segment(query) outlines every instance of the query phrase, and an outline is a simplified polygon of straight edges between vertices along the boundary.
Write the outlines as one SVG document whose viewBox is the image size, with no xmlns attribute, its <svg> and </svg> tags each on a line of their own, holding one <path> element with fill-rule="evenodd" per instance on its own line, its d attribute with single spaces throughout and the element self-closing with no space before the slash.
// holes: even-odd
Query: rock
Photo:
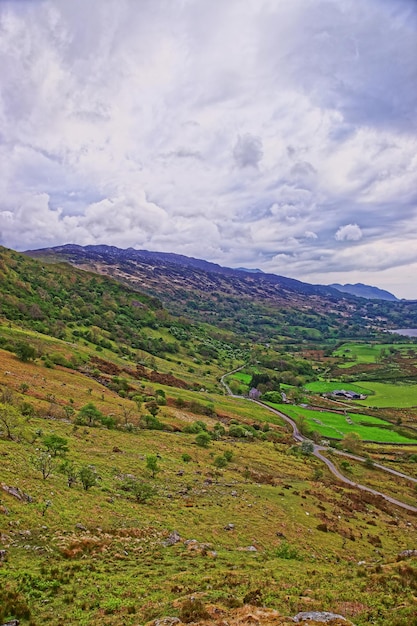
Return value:
<svg viewBox="0 0 417 626">
<path fill-rule="evenodd" d="M 15 619 L 8 621 L 7 622 L 2 624 L 2 626 L 19 626 L 20 622 L 19 620 Z"/>
<path fill-rule="evenodd" d="M 0 550 L 0 562 L 1 562 L 5 560 L 7 555 L 7 551 L 5 550 Z"/>
<path fill-rule="evenodd" d="M 5 492 L 21 501 L 32 502 L 33 498 L 29 495 L 21 491 L 19 488 L 15 487 L 11 487 L 3 483 L 2 482 L 1 487 Z"/>
<path fill-rule="evenodd" d="M 163 543 L 163 545 L 167 547 L 170 546 L 174 545 L 180 541 L 181 541 L 181 537 L 177 531 L 173 531 Z"/>
<path fill-rule="evenodd" d="M 398 558 L 407 558 L 415 556 L 417 556 L 417 550 L 415 549 L 408 549 L 403 551 L 398 554 Z"/>
<path fill-rule="evenodd" d="M 173 626 L 176 624 L 180 624 L 181 622 L 179 618 L 175 617 L 163 617 L 165 618 L 156 619 L 149 623 L 147 626 Z"/>
<path fill-rule="evenodd" d="M 233 530 L 234 530 L 235 526 L 233 523 L 230 523 L 228 524 L 223 528 L 228 531 Z"/>
<path fill-rule="evenodd" d="M 237 550 L 240 551 L 257 552 L 257 548 L 255 546 L 251 545 L 250 546 L 244 547 L 238 547 Z"/>
<path fill-rule="evenodd" d="M 233 490 L 231 493 L 232 498 L 233 497 L 237 497 L 238 495 L 237 491 Z"/>
<path fill-rule="evenodd" d="M 311 611 L 309 612 L 301 612 L 296 615 L 293 619 L 296 623 L 307 621 L 322 622 L 331 624 L 337 620 L 344 622 L 347 624 L 353 624 L 347 620 L 343 616 L 329 612 Z"/>
<path fill-rule="evenodd" d="M 78 522 L 75 526 L 75 528 L 79 530 L 86 531 L 87 529 L 83 524 L 79 523 Z"/>
<path fill-rule="evenodd" d="M 112 451 L 114 452 L 112 453 L 122 453 L 122 450 L 116 446 L 114 446 Z"/>
</svg>

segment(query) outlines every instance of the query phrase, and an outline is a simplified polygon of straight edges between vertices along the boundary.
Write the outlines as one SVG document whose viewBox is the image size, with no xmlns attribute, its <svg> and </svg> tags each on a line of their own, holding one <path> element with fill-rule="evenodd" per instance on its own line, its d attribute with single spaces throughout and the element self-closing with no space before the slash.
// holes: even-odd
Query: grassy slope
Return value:
<svg viewBox="0 0 417 626">
<path fill-rule="evenodd" d="M 390 611 L 401 601 L 407 603 L 407 591 L 390 596 L 384 582 L 374 583 L 372 589 L 357 590 L 356 573 L 369 577 L 376 557 L 372 537 L 381 535 L 383 547 L 378 556 L 395 569 L 396 552 L 410 545 L 412 527 L 407 526 L 408 513 L 396 511 L 401 523 L 385 533 L 391 514 L 373 505 L 359 505 L 356 492 L 336 489 L 330 476 L 319 482 L 311 480 L 319 462 L 288 454 L 288 446 L 266 442 L 241 442 L 228 439 L 212 443 L 208 450 L 196 447 L 192 435 L 141 430 L 136 434 L 79 426 L 46 417 L 22 421 L 21 430 L 28 440 L 38 429 L 68 438 L 68 457 L 78 464 L 93 464 L 102 480 L 87 493 L 78 484 L 69 490 L 63 476 L 56 470 L 45 481 L 29 462 L 38 444 L 0 440 L 1 481 L 31 495 L 33 503 L 25 503 L 3 493 L 2 504 L 9 512 L 0 514 L 2 543 L 8 555 L 0 570 L 0 587 L 17 590 L 31 612 L 33 625 L 46 620 L 51 624 L 142 623 L 151 618 L 177 612 L 171 605 L 191 593 L 203 593 L 206 602 L 213 601 L 225 605 L 242 601 L 246 594 L 259 588 L 263 590 L 263 602 L 288 614 L 312 608 L 356 613 L 355 622 L 366 623 L 370 614 L 376 618 L 381 606 Z M 4 350 L 0 355 L 10 374 L 4 374 L 0 384 L 17 390 L 24 379 L 30 385 L 23 397 L 41 408 L 47 406 L 46 396 L 54 395 L 58 406 L 73 395 L 77 408 L 92 397 L 104 411 L 114 410 L 126 401 L 108 389 L 102 398 L 100 386 L 89 378 L 65 368 L 46 369 L 41 363 L 23 364 Z M 245 402 L 214 395 L 216 410 L 238 419 L 271 421 L 270 414 Z M 139 505 L 121 489 L 120 476 L 129 473 L 153 483 L 158 493 L 149 504 Z M 183 543 L 164 548 L 162 542 L 174 528 L 183 538 L 211 544 L 210 549 L 192 550 Z M 153 481 L 146 469 L 146 454 L 159 453 L 161 471 Z M 194 416 L 163 406 L 163 421 L 190 421 Z M 212 457 L 232 449 L 235 458 L 217 474 Z M 370 570 L 359 566 L 352 577 L 352 564 L 366 559 Z M 324 519 L 332 530 L 325 533 L 317 529 Z M 53 503 L 42 517 L 42 508 L 47 499 Z M 181 460 L 185 451 L 193 458 L 189 464 Z M 252 544 L 257 552 L 239 550 Z M 236 525 L 233 531 L 224 530 L 228 523 Z M 356 606 L 349 604 L 354 593 Z M 366 526 L 371 519 L 377 526 Z M 75 528 L 81 523 L 86 530 Z"/>
<path fill-rule="evenodd" d="M 316 459 L 291 454 L 286 425 L 259 406 L 222 396 L 216 379 L 226 368 L 240 364 L 235 352 L 226 352 L 208 363 L 192 355 L 200 340 L 190 339 L 170 358 L 154 357 L 158 370 L 198 384 L 203 391 L 184 390 L 126 377 L 131 388 L 145 395 L 161 388 L 168 397 L 213 404 L 220 420 L 250 423 L 271 422 L 282 442 L 245 441 L 224 437 L 206 449 L 196 446 L 194 434 L 143 430 L 132 433 L 76 425 L 65 419 L 64 408 L 71 404 L 76 411 L 91 400 L 107 415 L 138 424 L 146 410 L 90 377 L 90 373 L 62 367 L 47 368 L 39 357 L 35 363 L 22 363 L 8 350 L 0 350 L 0 391 L 18 405 L 24 401 L 34 406 L 37 417 L 21 418 L 13 441 L 0 439 L 0 482 L 18 488 L 32 497 L 30 504 L 0 490 L 0 549 L 6 549 L 6 558 L 0 565 L 0 605 L 4 619 L 17 614 L 23 624 L 60 626 L 64 624 L 141 624 L 152 618 L 178 614 L 184 599 L 200 593 L 205 603 L 215 602 L 226 609 L 244 601 L 248 593 L 260 591 L 263 603 L 291 616 L 300 610 L 332 610 L 352 617 L 357 625 L 371 623 L 397 626 L 405 624 L 414 607 L 416 562 L 397 563 L 398 551 L 414 546 L 415 518 L 403 510 L 391 510 L 378 501 L 339 486 Z M 97 352 L 95 343 L 69 335 L 60 339 L 5 323 L 0 332 L 5 341 L 27 340 L 46 356 L 58 353 L 69 359 L 73 355 L 82 363 L 95 354 L 119 366 L 134 367 L 133 354 L 116 351 L 116 343 Z M 68 458 L 78 466 L 93 465 L 101 479 L 86 493 L 78 483 L 71 490 L 57 467 L 45 481 L 30 461 L 41 445 L 40 429 L 44 435 L 54 433 L 68 439 Z M 155 497 L 146 504 L 138 504 L 122 487 L 121 477 L 128 473 L 155 485 Z M 211 428 L 216 420 L 167 404 L 158 415 L 162 422 L 177 427 L 202 418 Z M 160 471 L 154 480 L 146 468 L 146 455 L 158 453 Z M 222 470 L 215 469 L 214 458 L 228 450 L 233 452 L 233 460 Z M 183 539 L 172 547 L 163 547 L 163 542 L 174 528 Z M 147 328 L 146 333 L 167 340 L 166 328 Z M 8 305 L 18 306 L 17 295 L 11 294 Z M 184 452 L 192 458 L 188 464 L 182 460 Z M 184 543 L 194 538 L 199 544 Z M 114 298 L 121 294 L 114 286 Z M 100 307 L 96 299 L 90 306 Z M 253 545 L 257 551 L 244 550 Z"/>
</svg>

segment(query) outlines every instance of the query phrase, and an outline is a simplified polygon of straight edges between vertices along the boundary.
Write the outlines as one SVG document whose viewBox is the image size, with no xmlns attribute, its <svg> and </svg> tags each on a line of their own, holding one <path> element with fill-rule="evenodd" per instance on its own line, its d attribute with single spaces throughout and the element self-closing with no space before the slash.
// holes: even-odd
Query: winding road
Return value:
<svg viewBox="0 0 417 626">
<path fill-rule="evenodd" d="M 314 444 L 314 446 L 312 454 L 326 465 L 332 474 L 341 481 L 348 485 L 377 496 L 381 497 L 390 503 L 414 513 L 417 513 L 417 507 L 408 504 L 398 500 L 386 494 L 361 484 L 355 482 L 344 476 L 331 460 L 320 453 L 329 449 L 326 446 Z M 247 398 L 243 396 L 234 395 L 225 380 L 226 377 L 243 369 L 246 366 L 242 366 L 234 370 L 223 375 L 220 380 L 228 395 L 235 398 L 243 399 L 263 407 L 278 416 L 292 427 L 294 441 L 301 442 L 309 439 L 301 434 L 295 421 L 282 412 L 267 405 L 260 401 Z M 404 474 L 380 464 L 374 463 L 374 467 L 410 481 L 417 484 L 417 479 L 408 475 Z M 366 460 L 365 458 L 344 452 L 333 450 L 337 454 L 363 462 Z"/>
</svg>

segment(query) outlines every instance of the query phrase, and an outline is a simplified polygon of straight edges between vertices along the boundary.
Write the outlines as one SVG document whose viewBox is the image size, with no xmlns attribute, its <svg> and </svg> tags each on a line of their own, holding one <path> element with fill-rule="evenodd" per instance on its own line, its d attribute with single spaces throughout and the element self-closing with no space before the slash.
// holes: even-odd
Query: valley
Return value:
<svg viewBox="0 0 417 626">
<path fill-rule="evenodd" d="M 27 256 L 0 247 L 0 624 L 16 618 L 23 625 L 167 624 L 196 622 L 210 624 L 291 624 L 295 615 L 311 611 L 335 613 L 334 624 L 414 625 L 417 606 L 416 484 L 417 472 L 417 345 L 413 339 L 385 333 L 387 325 L 412 325 L 417 312 L 413 303 L 369 301 L 288 283 L 254 282 L 253 274 L 237 276 L 205 266 L 188 268 L 183 281 L 181 266 L 165 258 L 135 265 L 133 275 L 106 257 L 91 264 L 77 256 L 75 269 L 56 254 Z M 348 482 L 341 481 L 314 451 L 326 458 Z M 302 436 L 295 442 L 292 428 L 281 413 L 293 420 Z M 336 397 L 337 390 L 354 391 L 360 398 Z M 410 507 L 405 508 L 372 493 L 377 491 Z M 226 394 L 220 379 L 224 376 L 232 395 Z"/>
</svg>

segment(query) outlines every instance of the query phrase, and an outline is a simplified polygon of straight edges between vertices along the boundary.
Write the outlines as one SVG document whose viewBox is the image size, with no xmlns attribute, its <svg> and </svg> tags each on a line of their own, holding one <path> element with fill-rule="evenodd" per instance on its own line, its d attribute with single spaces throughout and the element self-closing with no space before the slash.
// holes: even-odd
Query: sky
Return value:
<svg viewBox="0 0 417 626">
<path fill-rule="evenodd" d="M 313 283 L 365 283 L 387 289 L 400 298 L 417 299 L 417 0 L 0 0 L 0 244 L 20 251 L 70 243 L 103 244 L 185 254 L 231 267 L 255 268 Z"/>
</svg>

